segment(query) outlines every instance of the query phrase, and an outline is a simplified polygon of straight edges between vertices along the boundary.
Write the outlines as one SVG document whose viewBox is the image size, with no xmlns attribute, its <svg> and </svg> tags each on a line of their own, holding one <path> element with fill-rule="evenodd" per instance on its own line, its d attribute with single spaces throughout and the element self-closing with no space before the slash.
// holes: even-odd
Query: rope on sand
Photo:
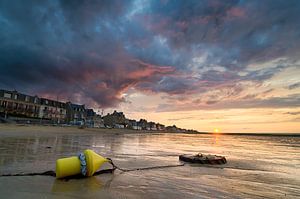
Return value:
<svg viewBox="0 0 300 199">
<path fill-rule="evenodd" d="M 16 176 L 35 176 L 39 175 L 46 176 L 50 176 L 54 177 L 56 176 L 55 172 L 50 170 L 50 171 L 41 172 L 39 173 L 27 173 L 11 174 L 4 174 L 0 175 L 0 177 Z"/>
<path fill-rule="evenodd" d="M 127 169 L 121 168 L 113 163 L 113 162 L 110 158 L 106 158 L 110 160 L 110 162 L 109 162 L 113 167 L 112 169 L 108 169 L 102 170 L 95 172 L 93 176 L 95 176 L 106 173 L 113 173 L 116 169 L 121 171 L 124 172 L 128 172 L 145 170 L 158 169 L 168 168 L 175 167 L 180 167 L 186 165 L 183 163 L 184 164 L 168 165 L 164 165 L 148 167 L 137 168 L 131 169 Z M 0 177 L 20 176 L 49 176 L 56 177 L 56 175 L 55 171 L 48 170 L 50 171 L 31 173 L 27 173 L 9 174 L 4 174 L 0 175 Z M 62 179 L 68 180 L 71 179 L 78 179 L 85 178 L 85 176 L 78 174 L 79 175 L 69 176 Z"/>
<path fill-rule="evenodd" d="M 127 172 L 136 171 L 144 170 L 159 169 L 165 168 L 176 167 L 180 167 L 185 165 L 184 163 L 180 164 L 172 165 L 162 165 L 158 166 L 146 167 L 139 168 L 129 169 L 124 169 L 117 166 L 116 166 L 110 158 L 106 158 L 109 160 L 110 160 L 110 164 L 112 164 L 113 168 L 117 169 L 123 172 Z"/>
<path fill-rule="evenodd" d="M 30 173 L 26 173 L 10 174 L 4 174 L 0 175 L 0 177 L 4 177 L 17 176 L 49 176 L 56 177 L 56 175 L 55 171 L 50 170 L 48 171 L 42 172 Z M 108 169 L 102 170 L 95 172 L 93 176 L 94 176 L 106 173 L 113 173 L 115 169 L 115 168 L 111 169 Z M 80 174 L 79 175 L 75 175 L 63 178 L 66 179 L 75 179 L 84 178 L 86 177 Z"/>
</svg>

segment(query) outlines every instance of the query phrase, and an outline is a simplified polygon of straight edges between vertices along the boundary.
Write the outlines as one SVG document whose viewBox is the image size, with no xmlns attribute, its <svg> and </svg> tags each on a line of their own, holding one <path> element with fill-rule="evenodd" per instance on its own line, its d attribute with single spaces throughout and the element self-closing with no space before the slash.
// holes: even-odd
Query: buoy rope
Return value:
<svg viewBox="0 0 300 199">
<path fill-rule="evenodd" d="M 125 169 L 118 166 L 113 163 L 112 159 L 108 158 L 106 158 L 110 161 L 108 162 L 114 167 L 111 169 L 100 170 L 94 173 L 93 176 L 94 176 L 106 173 L 113 173 L 116 169 L 121 171 L 124 172 L 128 172 L 144 170 L 159 169 L 174 167 L 180 167 L 185 165 L 184 163 L 180 164 L 172 165 L 161 165 L 157 166 L 145 167 L 129 169 Z M 56 177 L 56 175 L 55 171 L 50 170 L 48 171 L 43 172 L 27 173 L 8 174 L 4 174 L 0 175 L 0 177 L 20 176 L 49 176 Z M 86 177 L 81 174 L 76 175 L 63 178 L 65 179 L 75 179 L 84 178 Z"/>
<path fill-rule="evenodd" d="M 128 169 L 121 168 L 113 163 L 112 159 L 108 158 L 106 158 L 110 161 L 109 162 L 113 167 L 113 169 L 117 169 L 123 172 L 127 172 L 136 171 L 144 170 L 159 169 L 165 168 L 176 167 L 180 167 L 185 165 L 185 163 L 173 165 L 161 165 L 157 166 L 145 167 L 138 168 Z"/>
<path fill-rule="evenodd" d="M 48 171 L 37 173 L 38 172 L 34 173 L 26 173 L 10 174 L 4 174 L 0 175 L 0 177 L 15 176 L 35 176 L 39 175 L 46 176 L 51 176 L 56 177 L 56 173 L 53 171 L 50 170 Z"/>
<path fill-rule="evenodd" d="M 4 177 L 17 176 L 49 176 L 56 177 L 56 175 L 55 171 L 50 170 L 48 171 L 43 172 L 29 173 L 25 173 L 9 174 L 4 174 L 0 175 L 0 177 Z M 106 173 L 113 173 L 115 169 L 116 168 L 111 168 L 113 169 L 108 169 L 100 170 L 94 173 L 94 176 Z M 70 177 L 66 177 L 63 179 L 75 179 L 82 178 L 86 177 L 81 174 L 77 174 L 79 175 L 68 176 Z"/>
</svg>

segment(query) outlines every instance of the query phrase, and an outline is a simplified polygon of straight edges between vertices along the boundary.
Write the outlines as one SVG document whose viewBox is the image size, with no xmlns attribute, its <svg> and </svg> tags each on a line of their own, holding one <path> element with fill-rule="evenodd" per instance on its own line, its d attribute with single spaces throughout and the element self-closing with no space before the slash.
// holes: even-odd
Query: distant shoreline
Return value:
<svg viewBox="0 0 300 199">
<path fill-rule="evenodd" d="M 195 134 L 218 135 L 222 135 L 251 136 L 283 136 L 300 137 L 300 133 L 214 133 L 208 132 L 186 133 L 179 132 L 157 131 L 141 130 L 123 129 L 119 129 L 97 128 L 80 128 L 77 126 L 69 126 L 35 125 L 27 124 L 23 125 L 19 124 L 10 124 L 0 123 L 0 136 L 22 136 L 39 135 L 37 134 L 44 135 L 56 135 L 73 133 L 78 134 L 158 134 L 162 133 L 177 134 Z"/>
<path fill-rule="evenodd" d="M 239 135 L 243 136 L 247 135 L 248 136 L 291 136 L 300 137 L 300 133 L 219 133 L 217 134 L 223 135 L 237 135 L 241 136 Z M 215 134 L 217 133 L 206 133 L 209 134 Z"/>
</svg>

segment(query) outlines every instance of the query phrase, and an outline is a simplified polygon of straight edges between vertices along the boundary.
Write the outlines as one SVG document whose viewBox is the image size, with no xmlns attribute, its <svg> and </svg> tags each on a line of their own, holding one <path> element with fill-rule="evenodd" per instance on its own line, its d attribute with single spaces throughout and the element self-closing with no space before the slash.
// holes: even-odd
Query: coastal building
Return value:
<svg viewBox="0 0 300 199">
<path fill-rule="evenodd" d="M 39 116 L 40 104 L 40 99 L 36 96 L 32 96 L 23 94 L 16 91 L 0 90 L 0 116 L 5 117 L 5 118 L 9 116 L 12 117 L 18 117 L 23 118 L 21 117 L 34 118 L 38 118 Z"/>
<path fill-rule="evenodd" d="M 157 127 L 156 123 L 153 122 L 149 122 L 148 124 L 148 128 L 150 128 L 146 130 L 148 130 L 157 131 Z"/>
<path fill-rule="evenodd" d="M 115 111 L 111 114 L 107 114 L 107 115 L 103 117 L 104 123 L 104 124 L 106 127 L 117 128 L 125 128 L 127 126 L 128 122 L 128 121 L 123 113 L 124 112 L 119 112 Z"/>
<path fill-rule="evenodd" d="M 104 125 L 104 121 L 102 117 L 100 116 L 102 115 L 95 115 L 93 118 L 93 120 L 94 126 L 92 127 L 97 128 L 104 128 L 105 126 Z"/>
<path fill-rule="evenodd" d="M 56 123 L 64 123 L 66 119 L 66 114 L 67 112 L 66 107 L 66 103 L 61 102 L 43 98 L 41 98 L 40 101 L 40 105 L 39 118 L 53 121 Z"/>
<path fill-rule="evenodd" d="M 135 130 L 142 130 L 141 126 L 139 126 L 139 123 L 135 120 L 128 120 L 128 124 L 127 128 Z"/>
<path fill-rule="evenodd" d="M 172 125 L 174 126 L 168 126 L 166 127 L 166 131 L 171 132 L 178 132 L 178 127 L 177 129 L 176 125 Z"/>
<path fill-rule="evenodd" d="M 86 126 L 90 127 L 94 127 L 95 123 L 94 119 L 95 119 L 96 114 L 93 109 L 86 109 L 86 123 L 85 121 Z"/>
<path fill-rule="evenodd" d="M 16 91 L 0 90 L 0 117 L 9 118 L 16 121 L 25 121 L 49 123 L 65 123 L 67 122 L 71 124 L 84 124 L 88 113 L 91 119 L 95 114 L 92 109 L 89 109 L 87 113 L 84 105 L 73 104 L 70 102 L 66 103 L 49 99 L 44 98 L 40 98 L 37 96 L 32 96 L 20 93 Z"/>
<path fill-rule="evenodd" d="M 72 125 L 84 125 L 86 120 L 86 115 L 87 115 L 85 107 L 85 105 L 81 105 L 70 103 L 72 102 L 67 102 L 66 105 L 66 122 Z"/>
<path fill-rule="evenodd" d="M 163 125 L 159 123 L 157 123 L 156 126 L 157 126 L 157 130 L 162 131 L 166 130 L 165 129 L 165 125 Z"/>
<path fill-rule="evenodd" d="M 149 127 L 148 124 L 147 120 L 143 119 L 140 119 L 138 123 L 138 126 L 143 130 L 147 130 L 147 127 Z"/>
</svg>

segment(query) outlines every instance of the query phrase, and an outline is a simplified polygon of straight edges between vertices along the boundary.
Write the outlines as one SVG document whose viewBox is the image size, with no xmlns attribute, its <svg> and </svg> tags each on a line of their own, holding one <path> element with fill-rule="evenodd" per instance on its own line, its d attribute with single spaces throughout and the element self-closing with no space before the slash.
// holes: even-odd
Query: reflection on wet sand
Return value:
<svg viewBox="0 0 300 199">
<path fill-rule="evenodd" d="M 216 134 L 212 134 L 214 135 L 214 139 L 215 145 L 218 145 L 219 143 L 219 138 L 220 134 L 214 133 Z"/>
<path fill-rule="evenodd" d="M 54 179 L 51 191 L 53 193 L 66 193 L 68 192 L 73 193 L 80 192 L 78 193 L 89 192 L 98 192 L 102 189 L 109 189 L 114 178 L 114 175 L 111 174 L 102 176 L 102 180 L 100 176 L 95 176 L 83 179 L 79 179 L 65 180 Z"/>
<path fill-rule="evenodd" d="M 123 168 L 135 168 L 161 165 L 178 164 L 178 155 L 189 153 L 194 154 L 199 152 L 226 156 L 228 164 L 219 166 L 211 166 L 187 165 L 183 167 L 142 171 L 123 173 L 118 171 L 113 174 L 105 174 L 85 179 L 64 181 L 58 180 L 52 177 L 35 176 L 31 177 L 0 177 L 0 193 L 4 196 L 11 194 L 9 198 L 25 198 L 55 196 L 66 198 L 78 197 L 84 193 L 86 197 L 117 198 L 198 198 L 200 194 L 204 199 L 219 196 L 233 198 L 256 198 L 263 197 L 278 198 L 286 195 L 291 198 L 300 196 L 300 178 L 298 174 L 300 162 L 300 137 L 237 136 L 231 135 L 226 136 L 219 134 L 210 135 L 166 134 L 77 134 L 67 133 L 62 135 L 56 134 L 49 134 L 41 136 L 8 136 L 0 138 L 0 173 L 38 172 L 48 170 L 54 170 L 56 158 L 73 156 L 86 149 L 91 149 L 104 156 L 112 158 L 117 165 Z M 110 168 L 110 165 L 106 165 L 101 169 Z"/>
<path fill-rule="evenodd" d="M 55 179 L 52 188 L 52 192 L 56 193 L 65 192 L 82 192 L 82 189 L 86 189 L 89 191 L 98 191 L 102 188 L 104 184 L 103 183 L 100 179 L 99 177 L 91 177 L 89 178 L 77 180 L 71 180 L 67 181 Z"/>
</svg>

